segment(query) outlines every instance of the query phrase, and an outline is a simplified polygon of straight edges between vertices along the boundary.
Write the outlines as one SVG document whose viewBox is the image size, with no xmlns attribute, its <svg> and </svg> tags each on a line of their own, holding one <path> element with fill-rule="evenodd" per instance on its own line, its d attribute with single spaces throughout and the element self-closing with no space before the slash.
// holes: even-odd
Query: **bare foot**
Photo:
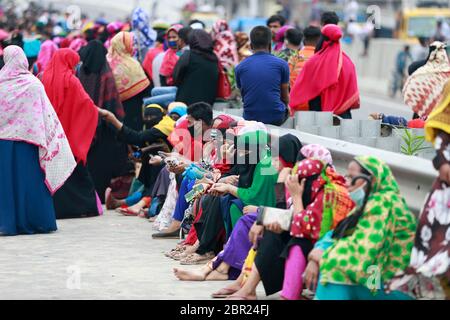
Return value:
<svg viewBox="0 0 450 320">
<path fill-rule="evenodd" d="M 250 292 L 247 291 L 242 288 L 241 289 L 232 295 L 227 298 L 227 300 L 257 300 L 256 291 Z"/>
<path fill-rule="evenodd" d="M 116 199 L 113 197 L 111 188 L 108 188 L 105 193 L 105 199 L 106 209 L 109 210 L 113 210 L 118 208 L 125 204 L 125 201 Z"/>
<path fill-rule="evenodd" d="M 171 233 L 176 231 L 180 229 L 181 225 L 181 222 L 175 221 L 168 227 L 168 228 L 161 231 L 161 233 Z"/>
<path fill-rule="evenodd" d="M 173 269 L 174 274 L 179 280 L 184 281 L 205 281 L 207 274 L 204 269 L 189 271 L 176 268 Z"/>
<path fill-rule="evenodd" d="M 216 270 L 214 270 L 206 277 L 206 281 L 225 281 L 229 280 L 228 274 L 226 272 L 225 274 L 220 272 Z"/>
</svg>

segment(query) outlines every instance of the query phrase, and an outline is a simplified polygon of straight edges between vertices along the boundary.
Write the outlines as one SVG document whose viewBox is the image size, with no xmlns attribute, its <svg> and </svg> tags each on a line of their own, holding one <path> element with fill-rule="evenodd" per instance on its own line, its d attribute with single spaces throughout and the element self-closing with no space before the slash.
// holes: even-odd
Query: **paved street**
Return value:
<svg viewBox="0 0 450 320">
<path fill-rule="evenodd" d="M 58 221 L 59 232 L 48 235 L 5 237 L 0 238 L 0 299 L 170 299 L 189 299 L 198 300 L 209 299 L 211 293 L 226 285 L 226 282 L 210 282 L 196 283 L 179 281 L 172 275 L 172 268 L 180 265 L 174 261 L 164 257 L 162 253 L 174 247 L 177 240 L 154 240 L 150 237 L 152 232 L 151 224 L 142 219 L 133 217 L 124 217 L 114 212 L 108 212 L 105 216 L 96 218 Z M 80 284 L 79 289 L 76 275 L 80 274 Z"/>
</svg>

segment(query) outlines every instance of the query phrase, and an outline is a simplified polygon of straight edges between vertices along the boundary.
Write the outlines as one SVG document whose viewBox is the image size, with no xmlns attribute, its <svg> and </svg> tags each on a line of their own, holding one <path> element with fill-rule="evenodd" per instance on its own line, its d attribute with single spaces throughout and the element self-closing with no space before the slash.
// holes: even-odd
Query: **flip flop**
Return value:
<svg viewBox="0 0 450 320">
<path fill-rule="evenodd" d="M 224 288 L 214 293 L 210 296 L 215 299 L 223 299 L 228 297 L 232 295 L 238 291 L 239 290 L 234 290 L 226 288 Z"/>
<path fill-rule="evenodd" d="M 118 212 L 123 215 L 126 216 L 137 216 L 140 214 L 138 213 L 133 212 L 128 208 L 122 208 L 118 209 Z"/>
<path fill-rule="evenodd" d="M 184 259 L 180 260 L 180 264 L 183 265 L 197 265 L 204 264 L 214 258 L 214 255 L 209 253 L 206 254 L 202 256 L 195 253 L 187 256 Z"/>
</svg>

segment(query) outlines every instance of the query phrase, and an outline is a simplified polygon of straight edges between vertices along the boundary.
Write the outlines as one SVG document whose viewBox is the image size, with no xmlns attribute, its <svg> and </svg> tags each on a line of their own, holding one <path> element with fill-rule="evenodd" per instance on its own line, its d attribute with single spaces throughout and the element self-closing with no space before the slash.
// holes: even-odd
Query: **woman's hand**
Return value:
<svg viewBox="0 0 450 320">
<path fill-rule="evenodd" d="M 299 176 L 298 174 L 293 176 L 288 176 L 285 183 L 286 187 L 291 195 L 295 195 L 302 196 L 304 191 L 306 180 L 307 179 L 302 179 L 301 183 L 299 183 Z"/>
<path fill-rule="evenodd" d="M 116 119 L 115 115 L 111 112 L 107 110 L 99 108 L 98 107 L 98 112 L 100 117 L 106 121 L 111 123 Z"/>
<path fill-rule="evenodd" d="M 222 159 L 229 160 L 234 159 L 235 150 L 234 145 L 230 145 L 225 143 L 220 147 L 221 156 L 222 154 Z"/>
<path fill-rule="evenodd" d="M 286 182 L 288 177 L 290 176 L 292 169 L 288 168 L 284 168 L 280 171 L 278 179 L 278 183 L 284 183 Z"/>
<path fill-rule="evenodd" d="M 255 223 L 254 224 L 250 230 L 249 235 L 249 239 L 253 244 L 255 246 L 257 245 L 258 239 L 262 237 L 264 232 L 264 227 L 262 226 L 260 226 Z"/>
<path fill-rule="evenodd" d="M 243 213 L 244 215 L 257 212 L 258 208 L 257 206 L 245 206 L 243 209 Z"/>
<path fill-rule="evenodd" d="M 309 261 L 306 268 L 304 273 L 304 277 L 306 288 L 315 293 L 317 286 L 319 274 L 319 265 L 317 262 L 313 261 Z"/>
<path fill-rule="evenodd" d="M 211 192 L 214 192 L 218 194 L 225 194 L 229 193 L 229 185 L 224 183 L 217 183 L 213 185 L 211 189 Z"/>
<path fill-rule="evenodd" d="M 232 185 L 237 185 L 239 181 L 239 176 L 235 175 L 231 176 L 229 176 L 224 178 L 218 181 L 221 183 L 224 183 Z"/>
<path fill-rule="evenodd" d="M 112 112 L 99 108 L 98 107 L 99 116 L 104 120 L 112 124 L 117 130 L 121 130 L 123 126 L 122 122 L 120 122 Z"/>
<path fill-rule="evenodd" d="M 279 234 L 283 233 L 283 229 L 282 229 L 280 224 L 278 223 L 273 223 L 268 225 L 267 224 L 266 229 L 274 233 Z"/>
<path fill-rule="evenodd" d="M 450 164 L 446 163 L 442 165 L 439 170 L 439 176 L 440 180 L 447 183 L 448 184 L 450 184 Z"/>
<path fill-rule="evenodd" d="M 177 164 L 179 165 L 173 166 L 167 166 L 167 167 L 169 171 L 170 172 L 174 173 L 178 175 L 183 173 L 184 172 L 186 168 L 186 164 L 182 163 Z"/>
<path fill-rule="evenodd" d="M 160 165 L 163 161 L 163 159 L 159 156 L 152 156 L 149 161 L 149 164 L 153 166 Z"/>
</svg>

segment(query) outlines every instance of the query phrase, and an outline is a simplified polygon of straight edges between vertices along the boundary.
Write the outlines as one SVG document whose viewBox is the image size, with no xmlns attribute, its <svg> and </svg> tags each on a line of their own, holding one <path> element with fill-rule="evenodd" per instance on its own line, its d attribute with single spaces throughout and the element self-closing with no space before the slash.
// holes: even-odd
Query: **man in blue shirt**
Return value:
<svg viewBox="0 0 450 320">
<path fill-rule="evenodd" d="M 258 26 L 253 29 L 250 34 L 251 46 L 254 54 L 247 58 L 236 67 L 236 77 L 237 85 L 241 92 L 244 104 L 244 116 L 245 120 L 252 120 L 275 125 L 280 126 L 287 120 L 289 113 L 287 106 L 289 103 L 289 67 L 286 61 L 271 55 L 271 42 L 272 34 L 269 28 L 262 26 Z"/>
</svg>

